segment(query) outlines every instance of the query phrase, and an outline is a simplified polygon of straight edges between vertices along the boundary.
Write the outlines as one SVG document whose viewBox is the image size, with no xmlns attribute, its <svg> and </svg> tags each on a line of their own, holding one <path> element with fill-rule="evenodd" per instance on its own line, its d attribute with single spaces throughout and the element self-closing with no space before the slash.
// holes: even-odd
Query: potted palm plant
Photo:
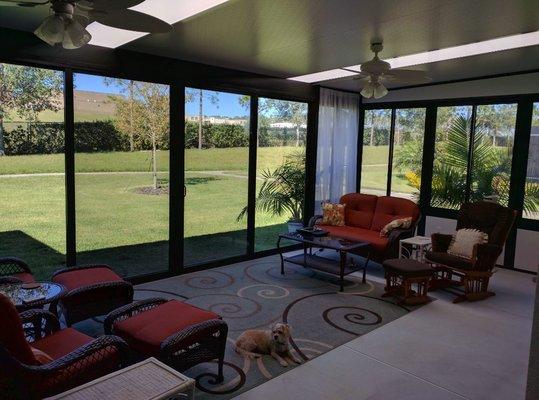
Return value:
<svg viewBox="0 0 539 400">
<path fill-rule="evenodd" d="M 256 209 L 260 211 L 267 212 L 275 216 L 289 215 L 288 228 L 289 232 L 294 232 L 303 226 L 303 218 L 305 187 L 305 152 L 295 152 L 286 156 L 282 165 L 273 170 L 264 170 L 261 174 L 264 180 L 259 190 L 256 200 Z M 240 220 L 244 217 L 247 211 L 247 206 L 245 206 L 236 219 Z"/>
</svg>

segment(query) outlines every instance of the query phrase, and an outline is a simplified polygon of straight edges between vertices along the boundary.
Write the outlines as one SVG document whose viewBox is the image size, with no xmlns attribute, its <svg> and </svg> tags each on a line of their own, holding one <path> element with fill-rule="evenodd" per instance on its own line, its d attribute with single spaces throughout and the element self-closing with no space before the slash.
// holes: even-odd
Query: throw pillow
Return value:
<svg viewBox="0 0 539 400">
<path fill-rule="evenodd" d="M 475 245 L 489 242 L 488 241 L 488 234 L 487 234 L 476 229 L 459 229 L 453 237 L 453 238 L 449 247 L 447 253 L 455 256 L 468 259 L 472 259 L 473 251 Z"/>
<path fill-rule="evenodd" d="M 410 228 L 412 221 L 412 216 L 407 218 L 395 219 L 384 226 L 380 232 L 380 237 L 387 237 L 392 230 L 397 228 L 401 228 L 405 229 Z"/>
<path fill-rule="evenodd" d="M 337 204 L 327 202 L 322 204 L 323 216 L 322 225 L 341 226 L 345 226 L 345 205 L 337 203 Z"/>
<path fill-rule="evenodd" d="M 53 360 L 49 355 L 42 351 L 32 346 L 31 345 L 31 350 L 35 358 L 40 365 L 44 365 L 49 363 L 53 361 Z"/>
</svg>

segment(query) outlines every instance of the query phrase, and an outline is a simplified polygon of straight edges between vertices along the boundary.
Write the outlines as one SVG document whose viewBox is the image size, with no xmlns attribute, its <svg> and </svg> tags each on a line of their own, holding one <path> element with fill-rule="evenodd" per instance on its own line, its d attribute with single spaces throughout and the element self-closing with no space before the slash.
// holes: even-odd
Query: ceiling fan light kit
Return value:
<svg viewBox="0 0 539 400">
<path fill-rule="evenodd" d="M 61 43 L 64 48 L 69 49 L 74 49 L 79 48 L 87 44 L 91 39 L 91 35 L 79 21 L 74 18 L 75 7 L 74 3 L 59 1 L 54 1 L 51 7 L 53 14 L 49 15 L 34 32 L 36 36 L 51 46 Z"/>
</svg>

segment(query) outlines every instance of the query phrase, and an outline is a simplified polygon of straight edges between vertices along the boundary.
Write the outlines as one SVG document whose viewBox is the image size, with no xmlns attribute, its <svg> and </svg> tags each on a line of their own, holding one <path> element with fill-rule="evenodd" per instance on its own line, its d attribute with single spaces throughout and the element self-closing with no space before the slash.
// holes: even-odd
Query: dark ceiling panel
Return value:
<svg viewBox="0 0 539 400">
<path fill-rule="evenodd" d="M 135 51 L 282 77 L 300 75 L 365 62 L 373 56 L 368 47 L 371 39 L 382 39 L 385 47 L 382 56 L 386 58 L 485 40 L 508 35 L 539 30 L 539 1 L 535 0 L 320 0 L 231 0 L 215 8 L 175 24 L 175 29 L 170 33 L 149 35 L 128 44 L 123 47 Z M 437 81 L 539 68 L 537 49 L 529 48 L 422 66 Z M 33 8 L 0 7 L 0 27 L 32 31 L 48 13 L 48 7 Z M 330 85 L 344 85 L 348 87 L 351 83 L 337 82 Z"/>
<path fill-rule="evenodd" d="M 372 1 L 344 0 L 232 0 L 217 9 L 176 24 L 175 31 L 163 36 L 151 35 L 125 45 L 129 49 L 243 69 L 285 77 L 304 74 L 364 62 L 372 57 L 369 47 L 370 41 L 375 38 L 383 39 L 385 47 L 383 57 L 391 57 L 484 40 L 507 35 L 531 31 L 539 28 L 539 5 L 538 1 L 474 0 L 382 0 Z"/>
</svg>

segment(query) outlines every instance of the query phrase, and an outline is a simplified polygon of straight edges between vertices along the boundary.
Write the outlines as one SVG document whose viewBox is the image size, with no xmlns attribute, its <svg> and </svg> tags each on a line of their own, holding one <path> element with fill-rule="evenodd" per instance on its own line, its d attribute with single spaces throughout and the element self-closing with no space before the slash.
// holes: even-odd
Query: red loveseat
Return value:
<svg viewBox="0 0 539 400">
<path fill-rule="evenodd" d="M 340 203 L 345 205 L 345 226 L 329 226 L 320 224 L 322 216 L 318 215 L 311 219 L 310 226 L 317 225 L 332 235 L 349 240 L 369 242 L 371 244 L 370 259 L 376 261 L 381 262 L 386 259 L 398 257 L 399 240 L 413 236 L 420 217 L 420 213 L 418 205 L 409 200 L 401 198 L 388 196 L 380 196 L 357 193 L 350 193 L 341 197 Z M 380 231 L 392 220 L 412 217 L 412 223 L 409 229 L 393 229 L 387 237 L 380 237 Z"/>
</svg>

